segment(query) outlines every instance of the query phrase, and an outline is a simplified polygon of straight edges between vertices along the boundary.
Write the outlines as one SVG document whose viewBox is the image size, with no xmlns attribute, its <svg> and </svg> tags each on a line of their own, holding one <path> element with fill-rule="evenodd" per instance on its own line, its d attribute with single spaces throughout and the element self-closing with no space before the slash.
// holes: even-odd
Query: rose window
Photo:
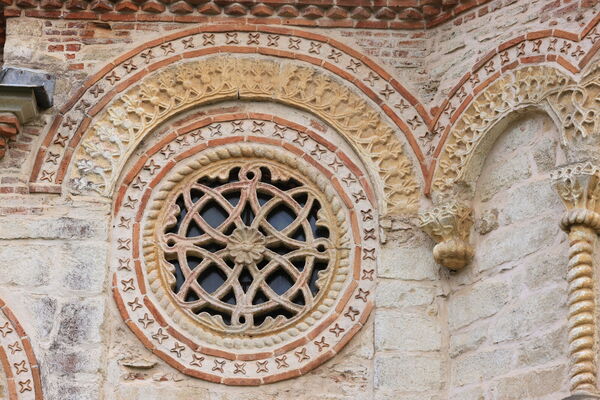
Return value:
<svg viewBox="0 0 600 400">
<path fill-rule="evenodd" d="M 300 318 L 314 306 L 328 282 L 337 257 L 339 242 L 334 214 L 317 189 L 298 173 L 272 162 L 258 161 L 247 161 L 242 163 L 224 163 L 187 181 L 170 199 L 169 210 L 165 217 L 164 228 L 158 238 L 166 271 L 173 297 L 179 306 L 199 320 L 218 330 L 251 334 L 281 327 Z"/>
<path fill-rule="evenodd" d="M 269 383 L 301 375 L 334 356 L 366 322 L 372 308 L 377 244 L 377 220 L 364 176 L 348 157 L 311 137 L 303 137 L 290 126 L 281 143 L 248 135 L 235 135 L 245 126 L 262 126 L 265 132 L 282 132 L 282 127 L 271 122 L 241 120 L 210 125 L 147 150 L 147 156 L 125 180 L 115 203 L 112 264 L 114 268 L 113 289 L 117 305 L 126 324 L 151 352 L 184 374 L 229 385 L 253 385 Z M 209 138 L 218 129 L 230 133 L 228 137 Z"/>
</svg>

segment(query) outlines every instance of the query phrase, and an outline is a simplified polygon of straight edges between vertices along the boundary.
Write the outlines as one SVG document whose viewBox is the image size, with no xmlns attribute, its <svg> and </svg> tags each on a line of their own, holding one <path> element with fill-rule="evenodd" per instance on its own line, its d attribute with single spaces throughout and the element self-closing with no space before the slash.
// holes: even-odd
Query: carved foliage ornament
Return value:
<svg viewBox="0 0 600 400">
<path fill-rule="evenodd" d="M 420 220 L 421 228 L 433 238 L 438 243 L 434 248 L 434 259 L 440 264 L 445 266 L 450 269 L 457 270 L 462 268 L 470 262 L 473 256 L 473 249 L 469 242 L 470 230 L 473 224 L 472 209 L 466 205 L 455 202 L 450 203 L 420 214 Z"/>
<path fill-rule="evenodd" d="M 235 136 L 247 132 L 242 122 L 232 122 L 241 132 L 234 133 L 217 123 L 177 138 L 161 151 L 157 151 L 137 173 L 117 200 L 113 248 L 115 297 L 123 317 L 143 343 L 174 367 L 191 376 L 232 385 L 253 385 L 286 379 L 305 373 L 336 354 L 365 322 L 371 308 L 376 255 L 376 221 L 373 208 L 360 181 L 342 161 L 327 174 L 299 148 L 292 153 L 282 147 L 258 142 L 251 136 Z M 218 145 L 208 138 L 218 125 L 225 132 Z M 323 150 L 323 160 L 335 157 L 327 150 Z"/>
<path fill-rule="evenodd" d="M 600 128 L 600 74 L 595 70 L 579 83 L 577 83 L 557 69 L 545 66 L 532 66 L 513 71 L 505 75 L 487 88 L 474 100 L 453 127 L 439 160 L 433 179 L 433 187 L 440 192 L 447 192 L 469 172 L 469 165 L 477 147 L 496 123 L 518 108 L 529 106 L 544 107 L 552 111 L 562 127 L 563 141 L 586 138 L 596 134 Z"/>
<path fill-rule="evenodd" d="M 315 113 L 328 122 L 349 141 L 369 166 L 381 179 L 380 187 L 388 212 L 397 212 L 417 208 L 418 186 L 413 174 L 411 163 L 404 154 L 402 146 L 394 131 L 367 102 L 345 86 L 312 68 L 252 58 L 215 57 L 207 60 L 176 65 L 142 80 L 110 105 L 105 113 L 98 115 L 75 155 L 71 172 L 71 184 L 73 189 L 80 192 L 95 192 L 105 195 L 111 193 L 118 172 L 139 141 L 153 128 L 175 113 L 190 107 L 211 102 L 238 98 L 256 100 L 276 101 L 296 106 Z"/>
</svg>

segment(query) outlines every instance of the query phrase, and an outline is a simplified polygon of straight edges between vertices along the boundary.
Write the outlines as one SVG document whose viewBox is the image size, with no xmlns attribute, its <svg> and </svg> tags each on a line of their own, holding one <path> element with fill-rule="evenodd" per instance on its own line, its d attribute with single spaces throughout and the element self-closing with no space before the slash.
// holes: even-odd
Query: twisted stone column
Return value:
<svg viewBox="0 0 600 400">
<path fill-rule="evenodd" d="M 435 208 L 420 214 L 420 227 L 438 243 L 433 250 L 434 259 L 440 264 L 452 270 L 458 270 L 463 268 L 472 260 L 474 252 L 472 247 L 468 242 L 471 227 L 473 223 L 472 212 L 471 208 L 463 204 L 455 202 L 449 203 Z"/>
<path fill-rule="evenodd" d="M 600 187 L 599 183 L 600 169 L 589 163 L 578 163 L 558 169 L 552 174 L 553 184 L 567 210 L 559 225 L 569 236 L 569 258 L 567 275 L 568 287 L 568 332 L 570 363 L 569 375 L 571 393 L 582 398 L 595 398 L 598 393 L 597 384 L 596 344 L 597 336 L 596 299 L 593 256 L 598 233 L 600 233 Z"/>
</svg>

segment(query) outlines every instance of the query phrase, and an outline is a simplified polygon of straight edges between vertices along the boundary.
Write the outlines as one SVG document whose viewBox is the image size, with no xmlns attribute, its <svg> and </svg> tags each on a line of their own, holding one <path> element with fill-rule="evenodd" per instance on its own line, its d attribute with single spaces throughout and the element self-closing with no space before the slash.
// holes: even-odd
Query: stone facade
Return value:
<svg viewBox="0 0 600 400">
<path fill-rule="evenodd" d="M 2 25 L 4 66 L 45 71 L 56 78 L 52 107 L 35 109 L 35 117 L 24 121 L 0 86 L 0 361 L 0 398 L 41 400 L 262 399 L 543 400 L 599 398 L 597 235 L 600 229 L 599 193 L 600 74 L 597 51 L 600 46 L 600 5 L 595 1 L 448 0 L 379 2 L 343 1 L 299 2 L 6 0 Z"/>
</svg>

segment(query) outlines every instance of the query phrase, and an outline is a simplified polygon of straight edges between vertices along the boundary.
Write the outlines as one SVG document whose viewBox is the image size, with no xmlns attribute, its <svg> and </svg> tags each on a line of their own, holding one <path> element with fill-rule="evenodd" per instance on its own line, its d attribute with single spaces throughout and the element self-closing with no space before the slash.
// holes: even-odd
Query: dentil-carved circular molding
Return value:
<svg viewBox="0 0 600 400">
<path fill-rule="evenodd" d="M 205 125 L 191 130 L 179 129 L 169 142 L 148 150 L 124 180 L 116 200 L 112 258 L 116 270 L 113 282 L 115 298 L 125 321 L 147 348 L 183 373 L 211 381 L 234 385 L 255 385 L 277 381 L 304 374 L 335 355 L 365 323 L 372 306 L 377 241 L 372 192 L 358 168 L 332 144 L 320 138 L 274 122 L 247 118 Z"/>
</svg>

